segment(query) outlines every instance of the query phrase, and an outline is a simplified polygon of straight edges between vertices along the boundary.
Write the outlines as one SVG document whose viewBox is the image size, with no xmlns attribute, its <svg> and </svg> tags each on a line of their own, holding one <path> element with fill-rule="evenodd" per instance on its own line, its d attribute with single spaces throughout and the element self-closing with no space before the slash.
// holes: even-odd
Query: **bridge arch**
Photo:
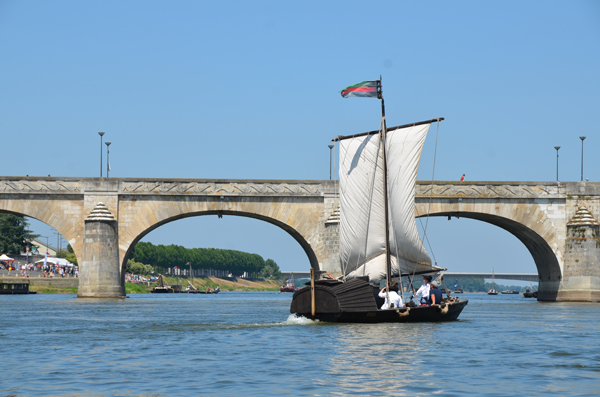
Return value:
<svg viewBox="0 0 600 397">
<path fill-rule="evenodd" d="M 547 207 L 553 204 L 549 202 L 527 203 L 506 202 L 499 206 L 497 202 L 482 203 L 480 199 L 476 204 L 466 199 L 432 203 L 431 207 L 425 200 L 417 204 L 417 217 L 426 217 L 429 208 L 429 216 L 436 217 L 459 217 L 477 220 L 494 225 L 512 234 L 523 243 L 532 256 L 538 271 L 540 282 L 560 282 L 562 278 L 562 254 L 560 237 L 557 233 L 552 221 L 547 214 Z"/>
<path fill-rule="evenodd" d="M 50 195 L 45 197 L 26 196 L 16 199 L 13 197 L 8 198 L 0 196 L 0 212 L 24 216 L 35 219 L 53 228 L 64 237 L 71 246 L 77 259 L 80 260 L 83 247 L 83 225 L 78 221 L 83 212 L 83 202 L 72 201 L 68 198 Z"/>
<path fill-rule="evenodd" d="M 256 219 L 273 225 L 283 230 L 295 239 L 300 245 L 306 254 L 312 267 L 318 271 L 322 257 L 322 245 L 319 239 L 319 225 L 323 223 L 323 204 L 322 199 L 308 197 L 303 200 L 265 197 L 259 198 L 253 198 L 234 196 L 218 196 L 199 199 L 184 200 L 167 197 L 148 199 L 141 197 L 122 198 L 119 204 L 119 246 L 121 261 L 121 269 L 125 268 L 127 261 L 136 243 L 149 233 L 161 226 L 174 221 L 186 218 L 210 215 L 237 216 Z"/>
<path fill-rule="evenodd" d="M 129 247 L 122 261 L 122 269 L 124 270 L 130 255 L 136 244 L 148 234 L 158 228 L 169 223 L 179 220 L 192 217 L 198 217 L 210 215 L 225 216 L 238 216 L 256 219 L 276 226 L 284 230 L 298 242 L 305 252 L 312 266 L 318 268 L 318 260 L 314 251 L 304 237 L 296 230 L 278 220 L 272 218 L 261 216 L 256 214 L 231 211 L 205 211 L 203 212 L 182 214 L 162 221 L 155 224 L 138 235 Z"/>
</svg>

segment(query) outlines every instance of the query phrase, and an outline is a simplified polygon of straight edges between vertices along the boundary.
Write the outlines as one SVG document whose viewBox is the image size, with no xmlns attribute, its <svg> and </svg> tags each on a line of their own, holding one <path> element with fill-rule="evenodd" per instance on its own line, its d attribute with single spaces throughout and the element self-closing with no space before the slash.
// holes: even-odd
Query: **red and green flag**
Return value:
<svg viewBox="0 0 600 397">
<path fill-rule="evenodd" d="M 378 81 L 364 81 L 344 88 L 341 92 L 342 97 L 346 98 L 351 97 L 368 97 L 377 98 L 378 96 L 377 88 L 378 84 Z"/>
</svg>

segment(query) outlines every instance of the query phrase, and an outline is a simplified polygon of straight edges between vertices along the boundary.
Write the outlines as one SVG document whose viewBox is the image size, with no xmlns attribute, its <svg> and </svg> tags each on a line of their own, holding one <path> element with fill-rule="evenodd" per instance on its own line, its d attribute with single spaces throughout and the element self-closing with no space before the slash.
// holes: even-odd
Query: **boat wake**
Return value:
<svg viewBox="0 0 600 397">
<path fill-rule="evenodd" d="M 302 316 L 295 314 L 291 314 L 283 324 L 288 325 L 313 325 L 319 322 L 318 320 L 312 320 Z"/>
</svg>

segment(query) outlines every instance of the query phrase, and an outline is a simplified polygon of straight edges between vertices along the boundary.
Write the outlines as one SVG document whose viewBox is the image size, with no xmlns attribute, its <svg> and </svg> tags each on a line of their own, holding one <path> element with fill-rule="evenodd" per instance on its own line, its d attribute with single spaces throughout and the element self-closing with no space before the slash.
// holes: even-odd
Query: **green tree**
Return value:
<svg viewBox="0 0 600 397">
<path fill-rule="evenodd" d="M 40 236 L 30 232 L 28 229 L 29 225 L 24 216 L 4 213 L 0 214 L 0 253 L 13 254 L 18 254 L 25 251 L 25 247 L 29 247 L 31 249 L 32 245 L 31 241 Z"/>
<path fill-rule="evenodd" d="M 150 265 L 146 265 L 142 263 L 136 262 L 130 259 L 129 259 L 127 263 L 126 270 L 129 274 L 130 273 L 138 275 L 144 275 L 146 276 L 152 274 L 153 271 L 154 273 L 154 268 Z"/>
<path fill-rule="evenodd" d="M 65 259 L 71 263 L 78 265 L 76 264 L 78 264 L 76 256 L 70 244 L 69 243 L 66 250 L 58 250 L 56 254 L 56 257 Z"/>
<path fill-rule="evenodd" d="M 281 276 L 281 272 L 279 267 L 275 261 L 271 259 L 266 259 L 265 264 L 261 274 L 262 277 L 267 278 L 279 279 Z"/>
</svg>

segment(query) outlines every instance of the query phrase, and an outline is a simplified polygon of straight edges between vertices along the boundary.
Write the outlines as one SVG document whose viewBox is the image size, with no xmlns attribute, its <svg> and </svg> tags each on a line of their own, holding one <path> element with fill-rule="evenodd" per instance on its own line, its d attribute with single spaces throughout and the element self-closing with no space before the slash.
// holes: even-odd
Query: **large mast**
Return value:
<svg viewBox="0 0 600 397">
<path fill-rule="evenodd" d="M 381 100 L 382 120 L 381 139 L 383 151 L 383 176 L 384 182 L 383 191 L 385 215 L 385 240 L 386 262 L 386 295 L 388 295 L 390 289 L 391 261 L 391 257 L 389 245 L 389 220 L 388 195 L 387 190 L 388 186 L 387 179 L 387 167 L 386 144 L 386 129 L 385 108 L 384 99 L 382 93 L 382 79 L 380 75 L 380 78 L 377 82 L 377 97 Z"/>
</svg>

